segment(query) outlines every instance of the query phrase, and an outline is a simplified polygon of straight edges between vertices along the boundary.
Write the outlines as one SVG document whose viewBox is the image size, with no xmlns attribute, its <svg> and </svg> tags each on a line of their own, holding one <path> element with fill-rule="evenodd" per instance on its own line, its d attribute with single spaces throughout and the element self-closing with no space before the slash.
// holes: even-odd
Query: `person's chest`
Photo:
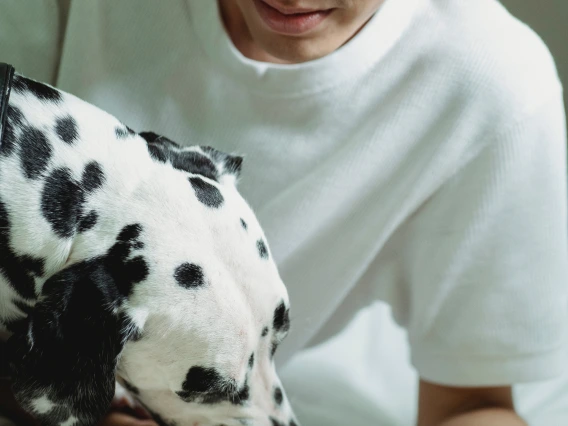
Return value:
<svg viewBox="0 0 568 426">
<path fill-rule="evenodd" d="M 291 352 L 304 345 L 333 313 L 344 298 L 356 285 L 368 266 L 394 231 L 434 189 L 444 170 L 432 171 L 432 163 L 442 137 L 432 131 L 438 112 L 426 106 L 428 95 L 422 88 L 420 79 L 408 79 L 404 73 L 406 65 L 389 65 L 335 88 L 308 96 L 267 95 L 241 84 L 225 70 L 215 66 L 203 52 L 193 33 L 183 2 L 177 2 L 167 10 L 157 9 L 134 15 L 135 23 L 124 24 L 121 19 L 128 14 L 117 5 L 111 13 L 103 7 L 96 8 L 88 22 L 82 3 L 72 10 L 56 85 L 113 114 L 136 131 L 152 130 L 185 145 L 209 145 L 221 150 L 244 155 L 245 159 L 239 189 L 256 213 L 267 235 L 269 246 L 290 293 L 295 319 L 295 331 L 282 350 Z"/>
</svg>

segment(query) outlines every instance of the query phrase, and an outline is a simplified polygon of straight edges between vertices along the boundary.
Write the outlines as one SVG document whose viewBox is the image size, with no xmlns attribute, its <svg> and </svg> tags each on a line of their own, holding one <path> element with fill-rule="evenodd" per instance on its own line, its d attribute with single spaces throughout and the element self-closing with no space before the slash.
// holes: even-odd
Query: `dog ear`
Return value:
<svg viewBox="0 0 568 426">
<path fill-rule="evenodd" d="M 128 283 L 137 282 L 146 277 L 148 271 L 141 256 L 127 259 L 135 242 L 126 226 L 119 236 L 117 242 L 106 255 L 75 264 L 58 273 L 46 281 L 42 289 L 42 297 L 28 317 L 24 332 L 12 335 L 7 341 L 6 350 L 11 373 L 13 394 L 24 409 L 37 418 L 42 425 L 91 425 L 96 423 L 109 408 L 115 391 L 115 371 L 120 353 L 127 340 L 134 337 L 138 330 L 122 309 L 122 302 L 131 290 Z M 118 280 L 128 275 L 126 283 Z"/>
<path fill-rule="evenodd" d="M 209 146 L 200 146 L 201 150 L 209 156 L 223 176 L 230 177 L 236 182 L 239 178 L 241 173 L 243 161 L 244 160 L 242 156 L 225 153 Z"/>
<path fill-rule="evenodd" d="M 149 154 L 155 159 L 164 163 L 169 162 L 176 168 L 191 173 L 201 175 L 221 183 L 226 180 L 234 184 L 240 176 L 244 157 L 228 154 L 208 146 L 204 146 L 182 147 L 175 142 L 165 137 L 152 132 L 142 132 L 138 134 L 147 142 Z"/>
</svg>

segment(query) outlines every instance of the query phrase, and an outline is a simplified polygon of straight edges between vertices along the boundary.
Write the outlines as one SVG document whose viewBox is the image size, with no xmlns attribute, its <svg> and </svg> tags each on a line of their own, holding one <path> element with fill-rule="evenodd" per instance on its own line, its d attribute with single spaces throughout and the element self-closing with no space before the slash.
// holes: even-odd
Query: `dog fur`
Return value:
<svg viewBox="0 0 568 426">
<path fill-rule="evenodd" d="M 152 132 L 137 133 L 107 113 L 67 93 L 16 74 L 9 102 L 6 125 L 0 151 L 0 331 L 5 337 L 14 393 L 20 404 L 44 425 L 93 425 L 107 412 L 115 391 L 115 379 L 125 386 L 161 425 L 244 425 L 295 426 L 296 421 L 274 368 L 273 354 L 289 329 L 289 299 L 256 216 L 236 189 L 243 158 L 201 146 L 184 147 Z"/>
</svg>

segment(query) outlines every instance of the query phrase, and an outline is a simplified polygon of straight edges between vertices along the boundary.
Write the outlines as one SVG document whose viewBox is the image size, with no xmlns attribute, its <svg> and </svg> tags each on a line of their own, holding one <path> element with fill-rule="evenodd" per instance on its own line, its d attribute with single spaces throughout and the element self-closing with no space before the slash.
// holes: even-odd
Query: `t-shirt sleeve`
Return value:
<svg viewBox="0 0 568 426">
<path fill-rule="evenodd" d="M 8 63 L 14 66 L 18 72 L 47 83 L 55 84 L 59 63 L 64 41 L 66 25 L 69 14 L 71 0 L 28 0 L 24 1 L 2 1 L 0 5 L 0 62 Z"/>
<path fill-rule="evenodd" d="M 566 123 L 562 101 L 559 95 L 526 117 L 507 126 L 487 139 L 478 154 L 452 176 L 412 217 L 405 227 L 405 239 L 399 260 L 404 271 L 409 307 L 406 317 L 413 363 L 422 378 L 436 383 L 458 386 L 497 386 L 550 378 L 560 373 L 568 364 L 565 341 L 568 324 L 567 290 L 568 282 L 566 156 Z"/>
</svg>

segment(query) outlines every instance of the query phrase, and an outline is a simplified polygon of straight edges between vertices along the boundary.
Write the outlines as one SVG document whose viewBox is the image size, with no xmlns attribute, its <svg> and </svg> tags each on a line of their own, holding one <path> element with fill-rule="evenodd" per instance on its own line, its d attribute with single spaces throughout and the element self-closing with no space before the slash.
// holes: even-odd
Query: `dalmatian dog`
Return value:
<svg viewBox="0 0 568 426">
<path fill-rule="evenodd" d="M 120 382 L 160 425 L 195 426 L 294 426 L 298 425 L 274 368 L 273 354 L 289 330 L 289 300 L 264 234 L 253 212 L 236 188 L 243 159 L 205 146 L 183 147 L 165 137 L 149 132 L 136 133 L 109 114 L 65 92 L 15 73 L 12 80 L 0 149 L 0 329 L 16 400 L 43 425 L 67 426 L 96 424 L 108 409 L 115 393 L 115 381 Z"/>
</svg>

